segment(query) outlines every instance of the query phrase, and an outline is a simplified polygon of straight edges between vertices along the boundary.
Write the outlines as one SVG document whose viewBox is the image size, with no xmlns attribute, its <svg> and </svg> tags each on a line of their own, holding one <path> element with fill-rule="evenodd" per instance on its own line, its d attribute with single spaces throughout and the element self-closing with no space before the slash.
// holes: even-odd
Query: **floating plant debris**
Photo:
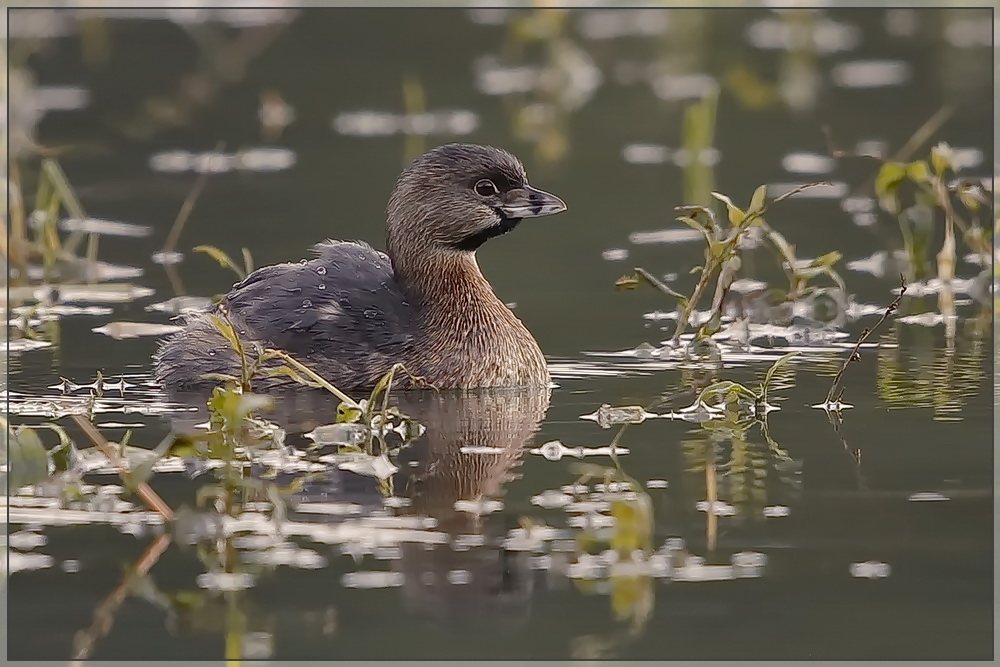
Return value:
<svg viewBox="0 0 1000 667">
<path fill-rule="evenodd" d="M 767 518 L 781 518 L 786 517 L 790 514 L 790 510 L 787 506 L 777 505 L 765 506 L 762 510 L 763 516 Z"/>
<path fill-rule="evenodd" d="M 79 306 L 66 304 L 23 306 L 12 309 L 14 314 L 19 315 L 30 314 L 39 321 L 57 320 L 61 317 L 70 316 L 105 316 L 113 313 L 113 308 L 102 306 Z"/>
<path fill-rule="evenodd" d="M 341 469 L 382 480 L 388 479 L 393 474 L 398 471 L 398 467 L 392 464 L 386 455 L 378 456 L 355 455 L 353 460 L 339 463 L 338 467 Z"/>
<path fill-rule="evenodd" d="M 643 232 L 634 232 L 629 235 L 629 241 L 636 245 L 682 243 L 703 240 L 703 235 L 700 231 L 687 228 L 677 228 Z"/>
<path fill-rule="evenodd" d="M 849 270 L 867 273 L 877 277 L 883 277 L 896 270 L 892 265 L 893 261 L 901 264 L 908 261 L 904 251 L 899 251 L 893 254 L 891 262 L 889 254 L 884 251 L 878 251 L 866 258 L 849 261 L 846 265 Z"/>
<path fill-rule="evenodd" d="M 85 259 L 74 258 L 57 262 L 55 270 L 61 279 L 70 280 L 92 280 L 97 282 L 134 279 L 144 275 L 144 270 L 138 267 L 111 264 L 103 261 L 89 262 Z M 43 266 L 29 265 L 26 269 L 25 274 L 29 279 L 40 281 L 50 279 Z"/>
<path fill-rule="evenodd" d="M 590 448 L 581 447 L 569 448 L 559 441 L 556 440 L 545 443 L 540 447 L 529 450 L 529 453 L 540 455 L 551 461 L 557 461 L 566 456 L 578 458 L 583 458 L 589 456 L 605 456 L 624 455 L 630 453 L 630 450 L 620 447 L 612 448 L 608 446 L 604 447 Z"/>
<path fill-rule="evenodd" d="M 369 431 L 363 424 L 353 423 L 337 423 L 318 426 L 304 436 L 319 445 L 340 445 L 355 446 L 359 445 L 367 439 Z"/>
<path fill-rule="evenodd" d="M 599 40 L 613 39 L 621 37 L 648 37 L 662 34 L 668 28 L 668 13 L 659 8 L 650 8 L 644 9 L 637 8 L 633 9 L 605 9 L 581 12 L 577 27 L 584 39 Z"/>
<path fill-rule="evenodd" d="M 701 73 L 674 74 L 663 74 L 654 78 L 651 83 L 654 94 L 659 98 L 667 101 L 690 100 L 699 100 L 716 93 L 719 88 L 718 82 L 713 76 Z"/>
<path fill-rule="evenodd" d="M 831 79 L 835 85 L 847 88 L 875 88 L 902 85 L 912 77 L 912 68 L 909 63 L 899 60 L 860 60 L 835 65 L 831 71 Z"/>
<path fill-rule="evenodd" d="M 248 573 L 236 573 L 215 572 L 211 573 L 203 573 L 196 578 L 196 583 L 199 587 L 211 590 L 226 592 L 231 592 L 249 589 L 254 586 L 255 580 L 254 576 Z"/>
<path fill-rule="evenodd" d="M 627 249 L 623 249 L 613 248 L 614 249 L 609 249 L 602 252 L 602 259 L 609 261 L 622 261 L 628 258 L 629 254 Z"/>
<path fill-rule="evenodd" d="M 930 327 L 938 326 L 947 322 L 958 320 L 956 315 L 946 316 L 936 312 L 927 312 L 923 313 L 897 317 L 895 321 L 902 324 L 909 324 Z"/>
<path fill-rule="evenodd" d="M 327 560 L 314 550 L 301 548 L 292 543 L 287 542 L 262 550 L 254 551 L 243 556 L 245 562 L 264 564 L 274 566 L 287 566 L 300 569 L 319 569 L 327 566 Z"/>
<path fill-rule="evenodd" d="M 4 353 L 15 352 L 20 352 L 51 347 L 54 343 L 47 341 L 22 338 L 17 339 L 9 339 L 5 347 Z"/>
<path fill-rule="evenodd" d="M 13 573 L 23 571 L 46 569 L 53 566 L 54 562 L 53 557 L 47 555 L 30 553 L 31 554 L 22 553 L 14 551 L 8 551 L 6 564 L 8 573 Z"/>
<path fill-rule="evenodd" d="M 559 491 L 552 490 L 548 490 L 540 494 L 531 497 L 530 502 L 544 509 L 554 509 L 567 506 L 572 502 L 572 497 Z"/>
<path fill-rule="evenodd" d="M 922 502 L 945 501 L 951 500 L 949 497 L 937 492 L 921 492 L 912 494 L 907 499 L 912 502 Z"/>
<path fill-rule="evenodd" d="M 938 294 L 947 289 L 959 294 L 968 294 L 973 288 L 976 280 L 972 278 L 967 279 L 959 278 L 955 278 L 950 281 L 944 282 L 938 278 L 934 278 L 925 282 L 916 282 L 906 285 L 906 291 L 908 296 L 915 297 L 934 295 Z M 892 288 L 892 294 L 899 294 L 900 288 Z"/>
<path fill-rule="evenodd" d="M 68 232 L 79 232 L 110 236 L 118 236 L 139 238 L 149 236 L 152 232 L 152 227 L 145 225 L 91 218 L 80 219 L 71 218 L 60 220 L 58 225 L 61 230 Z"/>
<path fill-rule="evenodd" d="M 788 50 L 806 48 L 814 49 L 817 53 L 826 54 L 852 50 L 860 44 L 861 32 L 858 27 L 832 20 L 826 17 L 819 17 L 815 21 L 803 22 L 795 22 L 779 18 L 766 18 L 754 22 L 747 28 L 747 39 L 753 46 L 763 49 L 777 49 Z"/>
<path fill-rule="evenodd" d="M 590 414 L 580 416 L 580 418 L 598 423 L 601 428 L 607 429 L 613 425 L 626 424 L 638 424 L 648 419 L 661 417 L 660 415 L 647 412 L 640 406 L 613 407 L 608 404 L 602 404 L 596 411 Z"/>
<path fill-rule="evenodd" d="M 189 296 L 178 296 L 164 301 L 151 304 L 144 309 L 149 312 L 160 312 L 173 315 L 204 311 L 212 304 L 211 299 L 205 297 Z"/>
<path fill-rule="evenodd" d="M 477 515 L 484 515 L 502 510 L 504 506 L 502 501 L 484 498 L 476 500 L 459 500 L 454 503 L 454 510 Z"/>
<path fill-rule="evenodd" d="M 525 93 L 534 89 L 541 74 L 540 68 L 522 65 L 509 67 L 501 65 L 494 57 L 485 57 L 478 60 L 475 65 L 476 84 L 479 91 L 488 95 L 508 95 L 514 93 Z"/>
<path fill-rule="evenodd" d="M 239 170 L 255 172 L 270 172 L 287 170 L 294 166 L 297 160 L 296 153 L 290 149 L 274 147 L 257 147 L 236 152 L 231 154 L 218 152 L 192 153 L 181 150 L 161 152 L 151 156 L 149 163 L 154 171 L 169 173 L 191 172 L 216 174 Z"/>
<path fill-rule="evenodd" d="M 341 581 L 343 586 L 347 588 L 359 588 L 364 589 L 385 588 L 402 586 L 404 582 L 404 576 L 402 572 L 363 571 L 344 574 Z"/>
<path fill-rule="evenodd" d="M 54 301 L 82 303 L 96 302 L 101 303 L 125 303 L 154 294 L 154 289 L 127 284 L 82 285 L 78 284 L 61 284 L 59 285 L 45 285 L 37 287 L 9 287 L 7 295 L 7 300 L 33 300 L 45 303 L 50 303 Z"/>
<path fill-rule="evenodd" d="M 397 133 L 419 135 L 465 135 L 474 131 L 479 125 L 479 115 L 467 110 L 429 112 L 413 114 L 396 114 L 387 112 L 365 111 L 347 112 L 339 114 L 333 121 L 333 128 L 340 134 L 355 136 L 389 136 Z"/>
<path fill-rule="evenodd" d="M 508 450 L 501 447 L 479 446 L 473 446 L 463 446 L 459 448 L 460 453 L 465 454 L 501 455 L 507 452 Z"/>
<path fill-rule="evenodd" d="M 6 541 L 8 546 L 23 551 L 29 551 L 37 547 L 47 544 L 47 538 L 41 534 L 25 530 L 22 530 L 6 536 Z"/>
<path fill-rule="evenodd" d="M 849 567 L 849 571 L 852 577 L 859 578 L 877 579 L 889 577 L 891 573 L 891 566 L 887 563 L 871 560 L 868 561 L 851 563 Z"/>
<path fill-rule="evenodd" d="M 101 333 L 117 340 L 147 336 L 159 336 L 180 331 L 182 327 L 175 325 L 152 323 L 117 321 L 91 329 L 96 333 Z"/>
<path fill-rule="evenodd" d="M 853 405 L 837 401 L 832 401 L 813 405 L 810 407 L 815 408 L 822 409 L 829 412 L 838 412 L 855 407 Z"/>
<path fill-rule="evenodd" d="M 652 144 L 629 144 L 623 148 L 623 159 L 627 162 L 633 164 L 662 164 L 668 162 L 671 152 L 668 146 Z"/>
<path fill-rule="evenodd" d="M 733 281 L 730 285 L 730 291 L 742 294 L 748 294 L 761 291 L 767 289 L 767 283 L 762 281 L 748 278 L 742 278 Z M 702 323 L 706 322 L 711 318 L 711 313 L 707 311 L 701 311 L 702 319 Z M 698 314 L 697 310 L 694 315 Z"/>
<path fill-rule="evenodd" d="M 174 251 L 159 251 L 152 254 L 151 259 L 153 263 L 161 265 L 173 265 L 178 264 L 183 261 L 184 257 L 183 253 Z"/>
<path fill-rule="evenodd" d="M 713 514 L 717 516 L 732 516 L 736 514 L 736 508 L 732 505 L 724 502 L 718 501 L 711 503 L 707 501 L 699 501 L 696 505 L 696 510 Z"/>
<path fill-rule="evenodd" d="M 791 173 L 804 174 L 825 174 L 830 172 L 834 169 L 836 162 L 834 158 L 816 153 L 800 152 L 796 153 L 789 153 L 782 158 L 782 168 Z"/>
</svg>

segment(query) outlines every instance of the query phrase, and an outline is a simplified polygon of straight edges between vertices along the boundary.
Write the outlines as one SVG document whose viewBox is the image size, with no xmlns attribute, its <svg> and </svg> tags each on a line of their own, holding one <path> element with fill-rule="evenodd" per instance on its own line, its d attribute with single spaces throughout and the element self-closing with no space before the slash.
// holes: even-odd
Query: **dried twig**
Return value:
<svg viewBox="0 0 1000 667">
<path fill-rule="evenodd" d="M 900 292 L 893 301 L 889 304 L 881 317 L 873 327 L 864 329 L 854 347 L 835 378 L 826 398 L 826 403 L 831 405 L 835 393 L 839 386 L 843 375 L 850 362 L 855 361 L 860 361 L 860 356 L 859 351 L 860 347 L 868 337 L 876 329 L 897 309 L 900 301 L 906 292 L 906 287 L 904 278 L 900 274 Z M 841 391 L 841 395 L 837 397 L 838 402 L 843 393 Z"/>
<path fill-rule="evenodd" d="M 90 421 L 79 415 L 70 415 L 73 419 L 89 438 L 117 468 L 124 481 L 124 474 L 128 469 L 128 463 L 120 457 L 111 445 Z M 173 513 L 171 509 L 146 482 L 142 482 L 137 485 L 136 493 L 149 508 L 159 513 L 166 521 L 173 520 Z"/>
<path fill-rule="evenodd" d="M 107 598 L 95 609 L 91 626 L 86 630 L 81 630 L 74 638 L 74 657 L 67 667 L 81 667 L 90 656 L 97 640 L 107 635 L 113 626 L 115 614 L 128 595 L 133 577 L 146 575 L 169 545 L 171 540 L 169 533 L 158 537 L 147 549 L 141 557 Z"/>
</svg>

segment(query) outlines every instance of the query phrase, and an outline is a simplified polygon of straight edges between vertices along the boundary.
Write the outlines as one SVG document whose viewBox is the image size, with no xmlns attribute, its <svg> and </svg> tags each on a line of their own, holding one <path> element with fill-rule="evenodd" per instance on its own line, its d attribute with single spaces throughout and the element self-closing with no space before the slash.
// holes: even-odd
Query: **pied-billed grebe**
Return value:
<svg viewBox="0 0 1000 667">
<path fill-rule="evenodd" d="M 402 363 L 410 373 L 439 388 L 464 388 L 548 385 L 549 379 L 543 354 L 531 334 L 495 294 L 476 263 L 475 252 L 486 240 L 510 232 L 523 218 L 553 214 L 567 209 L 558 197 L 528 186 L 523 166 L 513 155 L 494 147 L 451 143 L 434 149 L 413 162 L 399 176 L 387 208 L 387 255 L 362 242 L 329 241 L 316 245 L 317 258 L 261 268 L 233 287 L 221 302 L 241 338 L 287 352 L 337 386 L 348 391 L 372 387 L 396 362 Z M 203 377 L 209 373 L 239 375 L 239 359 L 205 313 L 190 317 L 184 329 L 166 340 L 156 355 L 156 374 L 163 385 L 173 391 L 203 388 L 217 382 Z M 287 376 L 261 377 L 256 386 L 265 389 L 292 382 Z"/>
</svg>

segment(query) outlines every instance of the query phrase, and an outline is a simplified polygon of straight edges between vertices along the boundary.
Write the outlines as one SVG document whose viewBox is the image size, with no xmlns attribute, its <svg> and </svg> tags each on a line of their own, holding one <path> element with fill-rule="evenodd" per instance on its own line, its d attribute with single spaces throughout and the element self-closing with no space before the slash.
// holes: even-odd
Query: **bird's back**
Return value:
<svg viewBox="0 0 1000 667">
<path fill-rule="evenodd" d="M 241 339 L 258 342 L 265 347 L 284 350 L 345 391 L 372 386 L 397 361 L 409 358 L 416 328 L 412 305 L 408 304 L 395 279 L 389 257 L 364 243 L 329 241 L 316 246 L 318 257 L 296 264 L 281 264 L 260 268 L 238 284 L 210 312 L 218 313 L 224 308 Z M 168 339 L 156 355 L 157 376 L 165 386 L 173 390 L 203 387 L 218 381 L 201 377 L 214 372 L 238 376 L 240 366 L 238 356 L 205 313 L 190 318 L 184 330 Z M 258 386 L 274 386 L 292 381 L 286 376 L 259 379 Z"/>
</svg>

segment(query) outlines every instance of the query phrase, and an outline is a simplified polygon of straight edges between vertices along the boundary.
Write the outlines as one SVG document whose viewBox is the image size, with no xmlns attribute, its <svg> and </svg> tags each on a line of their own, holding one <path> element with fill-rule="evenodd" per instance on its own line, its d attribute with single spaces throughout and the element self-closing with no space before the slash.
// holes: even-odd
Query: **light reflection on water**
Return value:
<svg viewBox="0 0 1000 667">
<path fill-rule="evenodd" d="M 178 250 L 209 241 L 231 251 L 246 244 L 263 263 L 290 259 L 324 236 L 378 238 L 385 195 L 414 136 L 507 144 L 572 204 L 573 221 L 523 231 L 483 251 L 484 270 L 550 351 L 552 396 L 424 397 L 407 406 L 428 428 L 380 471 L 373 460 L 327 452 L 308 458 L 335 406 L 294 401 L 274 419 L 288 428 L 287 448 L 261 454 L 257 474 L 302 480 L 283 518 L 265 501 L 230 519 L 190 510 L 169 527 L 135 501 L 92 449 L 78 465 L 89 472 L 69 505 L 55 486 L 11 498 L 8 539 L 13 657 L 222 657 L 222 639 L 248 659 L 296 657 L 738 657 L 983 657 L 992 647 L 988 314 L 970 297 L 952 318 L 936 312 L 940 283 L 912 283 L 900 318 L 880 329 L 845 375 L 847 413 L 815 411 L 864 326 L 871 326 L 897 286 L 893 229 L 863 186 L 872 165 L 829 157 L 823 137 L 824 109 L 837 109 L 836 132 L 856 154 L 890 156 L 954 91 L 901 49 L 933 25 L 943 39 L 920 48 L 966 73 L 992 24 L 961 12 L 800 10 L 721 13 L 661 9 L 555 12 L 480 7 L 440 14 L 441 43 L 477 26 L 470 40 L 441 51 L 406 42 L 415 16 L 349 14 L 348 28 L 290 5 L 281 8 L 160 10 L 101 10 L 114 35 L 148 29 L 149 43 L 110 41 L 108 64 L 180 46 L 155 28 L 163 20 L 211 31 L 218 20 L 237 32 L 216 34 L 224 56 L 176 88 L 182 61 L 82 75 L 55 54 L 16 86 L 36 87 L 33 108 L 12 109 L 11 147 L 25 151 L 20 135 L 45 143 L 95 139 L 111 153 L 65 157 L 71 180 L 93 193 L 83 225 L 107 238 L 105 272 L 142 266 L 126 286 L 64 284 L 56 305 L 49 288 L 27 287 L 8 315 L 47 339 L 20 338 L 6 354 L 12 421 L 37 425 L 90 410 L 107 436 L 152 449 L 171 421 L 195 424 L 206 419 L 163 397 L 149 377 L 150 339 L 94 334 L 115 324 L 171 325 L 171 317 L 226 289 L 232 278 L 193 253 L 172 255 L 195 296 L 178 296 L 152 258 L 198 173 L 212 174 Z M 807 257 L 841 249 L 854 299 L 819 327 L 817 303 L 797 303 L 781 326 L 755 293 L 784 279 L 764 267 L 734 289 L 728 315 L 763 319 L 722 330 L 744 348 L 725 350 L 715 364 L 670 356 L 661 345 L 673 330 L 675 304 L 646 292 L 614 293 L 613 280 L 636 265 L 672 275 L 671 287 L 689 290 L 688 269 L 701 261 L 700 233 L 672 222 L 682 183 L 699 169 L 711 169 L 716 187 L 739 201 L 766 181 L 772 198 L 800 184 L 784 181 L 818 173 L 834 182 L 773 213 L 773 222 Z M 692 420 L 650 418 L 683 411 L 713 379 L 759 384 L 769 364 L 793 348 L 805 358 L 782 367 L 770 386 L 773 414 L 704 412 Z M 972 97 L 942 132 L 967 170 L 991 163 L 988 79 L 963 76 Z M 187 505 L 213 466 L 174 456 L 160 461 L 155 483 L 174 506 Z M 78 21 L 48 9 L 12 17 L 12 38 L 76 38 Z M 686 103 L 720 93 L 717 135 L 690 147 L 679 132 Z M 110 113 L 107 89 L 122 90 L 148 75 L 155 94 L 127 120 L 126 104 Z M 410 109 L 398 85 L 416 70 L 433 108 Z M 829 628 L 842 638 L 846 619 L 880 629 L 877 637 L 828 643 Z M 73 125 L 84 114 L 113 117 L 115 130 L 83 131 Z M 977 266 L 967 265 L 951 289 L 975 293 Z M 140 628 L 119 603 L 122 589 L 147 613 Z M 73 622 L 51 618 L 67 591 L 73 592 Z M 355 53 L 373 53 L 345 68 L 338 39 Z M 258 42 L 221 39 L 273 26 Z M 890 113 L 885 90 L 909 100 Z M 281 128 L 261 146 L 262 125 Z M 230 151 L 208 151 L 221 138 Z"/>
</svg>

